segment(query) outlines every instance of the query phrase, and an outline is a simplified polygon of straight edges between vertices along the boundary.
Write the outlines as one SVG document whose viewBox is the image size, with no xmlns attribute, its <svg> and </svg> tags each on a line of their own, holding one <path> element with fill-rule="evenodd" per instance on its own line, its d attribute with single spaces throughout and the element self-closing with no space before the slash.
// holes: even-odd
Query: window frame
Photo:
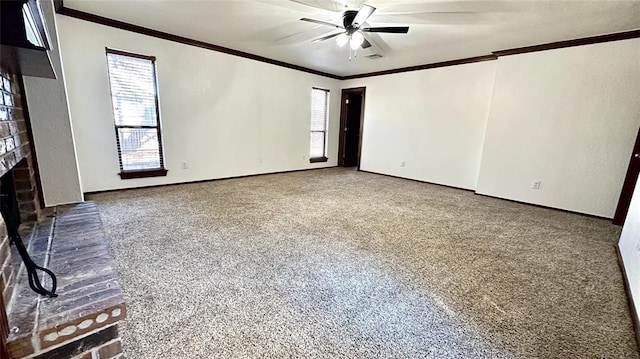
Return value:
<svg viewBox="0 0 640 359">
<path fill-rule="evenodd" d="M 164 158 L 164 153 L 162 139 L 162 134 L 159 105 L 157 77 L 156 62 L 156 57 L 107 48 L 106 49 L 107 70 L 112 108 L 117 149 L 118 159 L 120 170 L 118 174 L 121 179 L 129 179 L 166 176 L 168 171 L 165 167 Z M 151 61 L 153 70 L 152 74 L 154 89 L 154 96 L 156 116 L 156 126 L 148 126 L 118 125 L 116 121 L 116 116 L 113 104 L 114 98 L 111 85 L 111 75 L 109 71 L 109 67 L 108 60 L 109 54 L 141 59 Z M 121 146 L 119 132 L 119 128 L 140 129 L 157 129 L 158 144 L 159 168 L 129 170 L 124 170 L 122 158 Z"/>
<path fill-rule="evenodd" d="M 328 162 L 327 151 L 328 134 L 329 116 L 329 111 L 330 105 L 329 101 L 330 95 L 330 91 L 331 90 L 317 87 L 312 87 L 312 92 L 316 90 L 325 92 L 326 103 L 325 108 L 324 131 L 314 130 L 310 129 L 310 134 L 317 133 L 323 133 L 323 155 L 320 157 L 311 157 L 311 152 L 310 154 L 309 163 Z M 311 113 L 313 113 L 313 108 L 311 108 Z M 313 101 L 310 105 L 313 106 Z M 310 136 L 310 142 L 311 140 L 311 134 Z"/>
</svg>

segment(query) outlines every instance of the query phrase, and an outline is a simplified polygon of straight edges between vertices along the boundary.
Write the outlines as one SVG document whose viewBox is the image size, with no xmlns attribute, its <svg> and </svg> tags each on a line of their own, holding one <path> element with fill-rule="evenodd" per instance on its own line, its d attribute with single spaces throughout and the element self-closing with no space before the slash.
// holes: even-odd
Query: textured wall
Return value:
<svg viewBox="0 0 640 359">
<path fill-rule="evenodd" d="M 337 137 L 339 118 L 339 81 L 220 53 L 124 31 L 58 15 L 57 20 L 69 100 L 83 189 L 87 191 L 94 191 L 227 177 L 281 171 L 332 166 L 336 165 Z M 148 55 L 156 56 L 160 106 L 166 168 L 170 171 L 166 177 L 123 180 L 117 175 L 119 169 L 106 62 L 105 47 Z M 315 86 L 330 89 L 332 97 L 330 114 L 328 154 L 329 162 L 309 164 L 310 112 L 311 88 Z M 187 161 L 187 169 L 182 168 L 182 161 Z"/>
<path fill-rule="evenodd" d="M 477 63 L 347 81 L 343 83 L 343 88 L 366 86 L 366 97 L 361 169 L 381 173 L 469 189 L 475 189 L 495 72 L 495 61 Z"/>
<path fill-rule="evenodd" d="M 636 66 L 640 53 L 640 39 L 634 39 L 502 57 L 494 61 L 354 80 L 342 82 L 343 88 L 363 86 L 367 88 L 361 169 L 441 184 L 471 189 L 483 194 L 607 217 L 613 216 L 640 121 L 640 67 Z M 531 188 L 533 181 L 541 181 L 541 188 L 535 191 Z"/>
<path fill-rule="evenodd" d="M 52 1 L 39 1 L 48 28 L 52 50 L 48 52 L 58 79 L 51 79 L 38 78 L 25 76 L 24 82 L 38 164 L 45 203 L 48 206 L 82 201 L 83 197 L 76 160 L 75 150 L 64 83 L 64 79 L 58 46 Z"/>
<path fill-rule="evenodd" d="M 477 189 L 479 193 L 611 218 L 615 210 L 640 121 L 640 68 L 637 63 L 640 56 L 640 39 L 634 39 L 504 57 L 499 58 Z M 542 181 L 540 190 L 531 189 L 532 181 Z"/>
</svg>

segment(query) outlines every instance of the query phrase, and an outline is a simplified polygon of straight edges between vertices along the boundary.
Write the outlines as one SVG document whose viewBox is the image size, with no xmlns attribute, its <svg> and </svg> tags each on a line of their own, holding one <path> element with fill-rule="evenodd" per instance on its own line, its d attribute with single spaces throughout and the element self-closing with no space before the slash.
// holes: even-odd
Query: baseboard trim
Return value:
<svg viewBox="0 0 640 359">
<path fill-rule="evenodd" d="M 500 197 L 486 194 L 482 194 L 477 192 L 473 192 L 477 195 L 497 199 L 511 202 L 526 205 L 532 206 L 540 208 L 553 210 L 582 216 L 597 219 L 601 219 L 611 221 L 613 218 L 606 217 L 585 213 L 559 208 L 548 206 L 532 203 L 521 201 Z"/>
<path fill-rule="evenodd" d="M 395 178 L 413 181 L 417 182 L 445 187 L 455 189 L 471 192 L 477 195 L 492 198 L 511 202 L 526 205 L 547 209 L 568 213 L 584 216 L 591 218 L 610 220 L 612 218 L 605 217 L 584 213 L 569 210 L 547 206 L 531 203 L 510 199 L 489 195 L 485 194 L 481 194 L 472 189 L 468 189 L 449 185 L 442 184 L 421 180 L 392 175 L 359 169 L 362 172 L 385 176 Z"/>
<path fill-rule="evenodd" d="M 476 195 L 487 197 L 540 208 L 548 209 L 598 219 L 611 220 L 611 218 L 579 212 L 558 208 L 537 204 L 510 199 L 479 193 L 472 189 L 470 189 L 443 184 L 410 178 L 393 175 L 360 169 L 356 171 L 411 181 L 465 191 L 474 193 Z M 96 191 L 83 192 L 85 196 L 96 194 L 138 189 L 170 186 L 199 183 L 232 179 L 245 178 L 266 175 L 289 173 L 317 170 L 340 167 L 341 166 L 331 166 L 323 167 L 281 171 L 252 174 L 199 180 L 182 182 L 124 188 Z"/>
<path fill-rule="evenodd" d="M 636 339 L 636 343 L 640 352 L 640 319 L 638 315 L 638 312 L 635 306 L 630 288 L 628 276 L 626 271 L 621 253 L 618 245 L 615 245 L 616 252 L 618 259 L 618 263 L 623 279 L 623 283 L 627 297 L 628 304 L 629 308 L 632 318 Z"/>
<path fill-rule="evenodd" d="M 243 178 L 247 178 L 268 175 L 281 174 L 288 173 L 301 172 L 334 168 L 339 166 L 328 166 L 326 167 L 311 168 L 291 170 L 271 172 L 261 173 L 246 175 L 234 176 L 217 178 L 198 180 L 182 182 L 161 184 L 144 186 L 131 187 L 115 189 L 105 190 L 96 191 L 84 192 L 84 195 L 87 196 L 98 194 L 140 189 L 184 185 L 201 183 Z"/>
<path fill-rule="evenodd" d="M 373 174 L 389 177 L 394 178 L 406 180 L 427 184 L 440 186 L 448 188 L 466 191 L 471 192 L 476 192 L 472 189 L 467 189 L 465 188 L 448 185 L 431 182 L 398 176 L 366 170 L 358 169 L 358 171 Z"/>
</svg>

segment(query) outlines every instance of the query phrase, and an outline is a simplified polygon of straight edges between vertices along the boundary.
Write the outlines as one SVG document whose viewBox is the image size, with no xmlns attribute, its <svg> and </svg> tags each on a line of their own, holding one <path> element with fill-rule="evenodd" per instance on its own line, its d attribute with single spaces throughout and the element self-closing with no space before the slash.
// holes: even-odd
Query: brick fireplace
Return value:
<svg viewBox="0 0 640 359">
<path fill-rule="evenodd" d="M 49 0 L 0 1 L 0 210 L 2 214 L 0 218 L 0 359 L 124 359 L 117 325 L 126 317 L 126 307 L 113 265 L 97 206 L 91 202 L 45 208 L 30 118 L 27 103 L 32 104 L 37 125 L 46 120 L 56 124 L 69 119 L 67 111 L 37 111 L 44 103 L 44 98 L 59 99 L 64 86 L 55 36 L 54 3 Z M 32 76 L 28 79 L 30 96 L 28 102 L 22 76 Z M 57 102 L 61 109 L 67 106 L 66 102 Z"/>
<path fill-rule="evenodd" d="M 58 277 L 58 297 L 50 298 L 37 294 L 30 288 L 25 268 L 15 246 L 11 243 L 4 220 L 0 217 L 0 358 L 17 359 L 124 359 L 117 325 L 126 317 L 126 306 L 112 263 L 109 250 L 96 205 L 90 202 L 44 209 L 34 147 L 31 140 L 29 116 L 20 77 L 0 67 L 0 178 L 12 176 L 22 224 L 20 228 L 21 237 L 33 261 L 52 270 Z M 49 278 L 39 276 L 48 290 L 52 283 Z"/>
<path fill-rule="evenodd" d="M 35 161 L 32 157 L 32 152 L 28 126 L 26 119 L 26 112 L 19 78 L 0 67 L 0 176 L 13 176 L 16 187 L 16 194 L 21 212 L 21 219 L 25 225 L 35 223 L 41 214 L 42 206 L 39 195 L 39 188 Z M 6 340 L 9 330 L 7 320 L 7 309 L 14 291 L 17 274 L 17 267 L 11 253 L 9 240 L 3 219 L 0 219 L 0 288 L 2 305 L 0 307 L 0 328 L 2 332 L 2 343 Z"/>
</svg>

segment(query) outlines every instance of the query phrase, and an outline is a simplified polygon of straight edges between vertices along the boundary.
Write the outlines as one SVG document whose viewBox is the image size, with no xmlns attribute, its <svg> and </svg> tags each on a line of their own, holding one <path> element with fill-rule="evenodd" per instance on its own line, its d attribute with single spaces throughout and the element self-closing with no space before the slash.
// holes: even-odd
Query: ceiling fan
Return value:
<svg viewBox="0 0 640 359">
<path fill-rule="evenodd" d="M 371 43 L 366 39 L 363 33 L 367 32 L 376 33 L 393 33 L 404 34 L 408 33 L 409 27 L 405 26 L 399 27 L 362 27 L 376 9 L 375 7 L 365 4 L 357 11 L 353 10 L 346 10 L 342 16 L 343 21 L 342 25 L 335 24 L 319 20 L 307 18 L 301 18 L 300 20 L 312 23 L 344 30 L 339 32 L 335 33 L 315 39 L 313 42 L 321 42 L 332 38 L 336 38 L 336 42 L 338 46 L 342 47 L 349 43 L 352 50 L 356 50 L 361 47 L 366 48 L 371 47 Z"/>
</svg>

